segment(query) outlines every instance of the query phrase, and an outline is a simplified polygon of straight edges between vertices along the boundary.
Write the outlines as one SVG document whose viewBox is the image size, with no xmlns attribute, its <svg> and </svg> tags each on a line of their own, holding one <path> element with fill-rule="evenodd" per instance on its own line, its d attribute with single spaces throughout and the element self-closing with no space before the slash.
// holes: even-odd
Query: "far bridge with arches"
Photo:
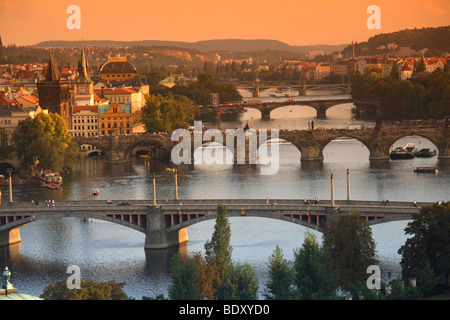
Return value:
<svg viewBox="0 0 450 320">
<path fill-rule="evenodd" d="M 294 90 L 299 92 L 299 95 L 306 95 L 307 90 L 322 89 L 335 89 L 339 90 L 343 93 L 351 93 L 351 84 L 349 83 L 325 84 L 327 83 L 312 83 L 308 84 L 304 81 L 300 80 L 296 81 L 263 81 L 257 80 L 255 81 L 236 81 L 231 83 L 235 85 L 237 89 L 247 90 L 247 91 L 251 92 L 253 97 L 259 97 L 261 92 L 262 91 L 276 88 L 277 89 L 289 89 Z"/>
<path fill-rule="evenodd" d="M 0 205 L 0 235 L 1 245 L 8 245 L 20 242 L 21 238 L 19 230 L 22 226 L 44 219 L 62 218 L 99 219 L 131 228 L 146 235 L 144 248 L 150 250 L 165 249 L 188 241 L 187 228 L 194 224 L 217 218 L 217 207 L 219 203 L 226 206 L 227 217 L 240 217 L 244 224 L 247 217 L 270 218 L 297 224 L 322 232 L 324 224 L 329 218 L 335 215 L 358 211 L 361 215 L 370 225 L 375 224 L 401 220 L 410 220 L 413 213 L 420 211 L 422 206 L 431 205 L 427 203 L 419 203 L 414 208 L 411 203 L 399 202 L 393 202 L 388 206 L 372 201 L 353 201 L 349 200 L 335 201 L 321 201 L 315 204 L 297 200 L 280 199 L 269 203 L 265 200 L 252 199 L 216 200 L 167 200 L 159 202 L 152 200 L 138 200 L 131 202 L 116 201 L 109 203 L 100 200 L 82 201 L 69 201 L 59 202 L 54 206 L 34 206 L 28 203 L 20 202 L 8 203 Z"/>
</svg>

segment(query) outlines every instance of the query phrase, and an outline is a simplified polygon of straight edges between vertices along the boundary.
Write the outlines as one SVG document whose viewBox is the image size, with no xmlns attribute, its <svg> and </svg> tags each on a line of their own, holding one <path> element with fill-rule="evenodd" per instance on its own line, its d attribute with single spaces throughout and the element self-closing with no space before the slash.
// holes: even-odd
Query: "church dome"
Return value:
<svg viewBox="0 0 450 320">
<path fill-rule="evenodd" d="M 99 73 L 102 74 L 111 74 L 130 73 L 137 74 L 137 72 L 136 68 L 133 64 L 126 60 L 126 57 L 120 57 L 116 58 L 109 58 L 109 60 L 100 67 Z"/>
</svg>

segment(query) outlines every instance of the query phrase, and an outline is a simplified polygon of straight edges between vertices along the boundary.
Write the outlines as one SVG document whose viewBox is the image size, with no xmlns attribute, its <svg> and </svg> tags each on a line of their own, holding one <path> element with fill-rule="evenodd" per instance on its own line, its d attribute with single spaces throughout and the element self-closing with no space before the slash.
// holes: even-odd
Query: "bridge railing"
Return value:
<svg viewBox="0 0 450 320">
<path fill-rule="evenodd" d="M 415 128 L 446 127 L 447 124 L 445 119 L 440 120 L 438 119 L 429 119 L 427 120 L 410 120 L 394 121 L 390 120 L 382 122 L 382 126 L 386 128 Z"/>
</svg>

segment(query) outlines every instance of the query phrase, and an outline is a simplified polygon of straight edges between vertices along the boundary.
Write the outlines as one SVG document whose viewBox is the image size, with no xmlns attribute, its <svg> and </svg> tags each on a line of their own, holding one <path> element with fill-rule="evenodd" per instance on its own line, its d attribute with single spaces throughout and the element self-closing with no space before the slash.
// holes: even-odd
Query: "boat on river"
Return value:
<svg viewBox="0 0 450 320">
<path fill-rule="evenodd" d="M 419 173 L 438 173 L 438 169 L 435 167 L 418 167 L 416 168 L 415 168 L 414 172 Z"/>
<path fill-rule="evenodd" d="M 62 186 L 62 178 L 60 174 L 56 172 L 42 172 L 40 176 L 41 186 L 44 187 L 51 189 L 56 190 L 60 189 Z"/>
<path fill-rule="evenodd" d="M 402 147 L 398 147 L 392 150 L 390 154 L 390 159 L 413 159 L 417 150 L 414 144 L 413 143 L 409 143 Z"/>
<path fill-rule="evenodd" d="M 437 154 L 436 150 L 432 150 L 428 148 L 424 148 L 415 152 L 414 155 L 415 157 L 426 158 L 432 157 L 436 155 Z"/>
</svg>

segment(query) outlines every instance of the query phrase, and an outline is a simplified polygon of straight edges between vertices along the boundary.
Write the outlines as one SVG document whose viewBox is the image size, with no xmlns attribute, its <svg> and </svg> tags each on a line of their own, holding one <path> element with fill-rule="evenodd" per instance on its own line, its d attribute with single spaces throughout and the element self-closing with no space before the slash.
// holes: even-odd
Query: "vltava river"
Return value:
<svg viewBox="0 0 450 320">
<path fill-rule="evenodd" d="M 300 151 L 288 143 L 280 143 L 280 166 L 277 175 L 266 176 L 260 175 L 258 166 L 240 165 L 180 165 L 178 171 L 179 199 L 269 198 L 276 199 L 330 198 L 330 174 L 334 175 L 335 199 L 347 199 L 346 169 L 350 170 L 352 200 L 430 201 L 449 200 L 450 167 L 440 163 L 439 174 L 418 174 L 413 171 L 416 166 L 434 166 L 438 158 L 388 161 L 382 163 L 370 162 L 368 150 L 358 140 L 342 138 L 332 142 L 324 149 L 324 163 L 300 163 Z M 166 295 L 170 280 L 168 262 L 170 255 L 177 249 L 152 252 L 144 250 L 144 234 L 115 224 L 102 221 L 83 221 L 72 218 L 62 218 L 34 222 L 20 229 L 22 242 L 7 248 L 7 264 L 12 273 L 10 281 L 20 292 L 39 296 L 47 285 L 56 281 L 68 279 L 67 266 L 79 265 L 82 278 L 100 281 L 114 280 L 127 283 L 124 289 L 129 296 L 140 300 L 144 296 Z M 117 165 L 107 164 L 101 158 L 85 158 L 71 175 L 64 176 L 64 187 L 61 191 L 44 190 L 38 187 L 14 187 L 13 200 L 74 200 L 91 199 L 92 188 L 100 191 L 99 199 L 128 200 L 153 199 L 153 173 L 157 180 L 157 199 L 174 199 L 174 177 L 165 171 L 166 164 L 152 161 L 149 167 L 139 158 L 130 163 Z M 260 293 L 267 279 L 268 258 L 279 244 L 286 258 L 293 259 L 293 250 L 301 247 L 307 228 L 271 219 L 243 217 L 230 219 L 232 230 L 233 261 L 249 262 L 260 276 Z M 309 121 L 315 121 L 315 127 L 340 128 L 355 124 L 374 125 L 369 121 L 354 121 L 350 112 L 352 105 L 344 104 L 330 109 L 325 120 L 316 119 L 314 110 L 307 107 L 285 107 L 273 111 L 269 121 L 261 121 L 259 111 L 250 109 L 236 118 L 226 118 L 219 122 L 204 121 L 205 126 L 221 129 L 242 127 L 248 122 L 251 128 L 306 129 Z M 387 280 L 398 277 L 400 273 L 398 249 L 407 240 L 404 231 L 408 221 L 380 224 L 372 227 L 383 278 Z M 211 220 L 188 227 L 189 243 L 181 249 L 190 252 L 202 252 L 205 241 L 211 237 L 215 221 Z M 423 137 L 407 137 L 396 142 L 395 146 L 402 146 L 412 141 L 419 148 L 436 147 Z M 0 268 L 4 268 L 5 249 L 1 248 Z M 7 188 L 2 187 L 3 201 L 9 196 Z M 322 234 L 311 230 L 320 240 Z"/>
</svg>

